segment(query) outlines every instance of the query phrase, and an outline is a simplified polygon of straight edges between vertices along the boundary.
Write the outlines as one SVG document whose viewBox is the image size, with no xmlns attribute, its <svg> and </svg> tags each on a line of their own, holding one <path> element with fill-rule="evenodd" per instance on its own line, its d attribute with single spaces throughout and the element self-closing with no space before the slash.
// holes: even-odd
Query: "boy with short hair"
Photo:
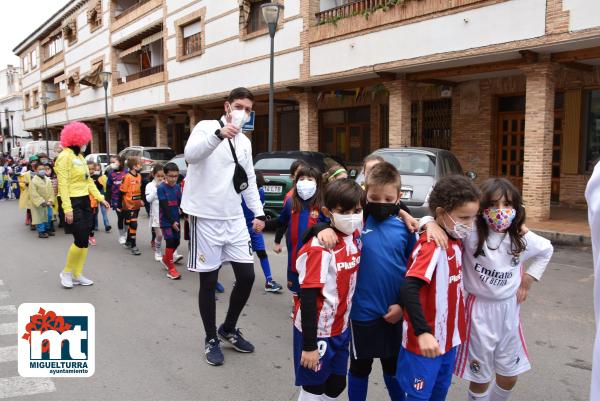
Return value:
<svg viewBox="0 0 600 401">
<path fill-rule="evenodd" d="M 125 222 L 128 227 L 127 239 L 124 246 L 130 249 L 132 255 L 142 255 L 136 244 L 136 235 L 138 223 L 137 224 L 139 212 L 142 205 L 141 184 L 141 162 L 139 157 L 132 156 L 127 159 L 127 164 L 129 171 L 124 178 L 120 188 L 120 197 L 117 212 L 125 212 Z"/>
<path fill-rule="evenodd" d="M 160 226 L 166 245 L 165 255 L 162 258 L 162 263 L 167 270 L 167 278 L 174 280 L 182 278 L 174 264 L 174 254 L 180 243 L 181 236 L 180 217 L 180 208 L 182 196 L 181 188 L 177 183 L 179 172 L 178 166 L 174 163 L 169 162 L 165 165 L 163 169 L 165 176 L 165 181 L 160 184 L 157 189 L 157 195 L 159 204 Z"/>
</svg>

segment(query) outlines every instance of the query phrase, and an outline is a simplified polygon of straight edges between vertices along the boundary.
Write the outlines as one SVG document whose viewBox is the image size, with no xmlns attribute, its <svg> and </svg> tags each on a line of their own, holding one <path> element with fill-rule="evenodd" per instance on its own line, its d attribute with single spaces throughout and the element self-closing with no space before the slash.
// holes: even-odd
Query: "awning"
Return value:
<svg viewBox="0 0 600 401">
<path fill-rule="evenodd" d="M 154 34 L 143 39 L 142 38 L 141 45 L 142 46 L 144 46 L 154 42 L 162 39 L 163 38 L 163 34 L 162 31 L 161 31 Z"/>
<path fill-rule="evenodd" d="M 66 73 L 65 75 L 64 73 L 59 76 L 55 78 L 54 79 L 53 83 L 56 84 L 65 81 L 67 78 Z"/>
<path fill-rule="evenodd" d="M 141 44 L 137 44 L 137 45 L 122 51 L 119 55 L 119 58 L 123 58 L 127 56 L 140 51 L 142 46 Z"/>
<path fill-rule="evenodd" d="M 102 79 L 101 74 L 103 66 L 103 63 L 99 62 L 94 65 L 92 69 L 79 80 L 80 84 L 93 87 L 98 87 L 102 85 Z"/>
</svg>

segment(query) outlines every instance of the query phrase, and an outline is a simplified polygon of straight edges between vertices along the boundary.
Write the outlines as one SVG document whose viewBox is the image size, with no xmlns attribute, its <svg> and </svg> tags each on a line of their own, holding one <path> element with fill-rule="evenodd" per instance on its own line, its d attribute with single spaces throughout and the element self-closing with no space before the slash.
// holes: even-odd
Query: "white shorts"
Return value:
<svg viewBox="0 0 600 401">
<path fill-rule="evenodd" d="M 149 223 L 151 228 L 160 228 L 160 223 L 159 216 L 150 215 L 149 219 Z"/>
<path fill-rule="evenodd" d="M 253 253 L 251 242 L 246 223 L 244 218 L 232 220 L 222 220 L 206 219 L 190 216 L 189 220 L 190 232 L 189 254 L 187 267 L 189 271 L 200 272 L 207 272 L 215 270 L 219 268 L 223 262 L 254 263 Z"/>
<path fill-rule="evenodd" d="M 495 301 L 484 300 L 469 294 L 466 300 L 466 310 L 467 332 L 466 341 L 458 348 L 455 370 L 455 374 L 464 379 L 477 383 L 489 383 L 495 378 L 495 374 L 510 377 L 519 375 L 531 369 L 530 363 L 520 320 L 520 307 L 517 303 L 516 296 L 507 300 Z"/>
</svg>

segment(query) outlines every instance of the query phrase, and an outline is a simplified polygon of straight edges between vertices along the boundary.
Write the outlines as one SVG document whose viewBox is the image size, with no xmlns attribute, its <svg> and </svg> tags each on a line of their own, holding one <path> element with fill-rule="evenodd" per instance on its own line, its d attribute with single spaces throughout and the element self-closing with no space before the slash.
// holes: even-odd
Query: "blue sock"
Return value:
<svg viewBox="0 0 600 401">
<path fill-rule="evenodd" d="M 349 372 L 348 375 L 348 396 L 350 401 L 366 401 L 367 397 L 368 385 L 368 377 L 362 378 L 363 377 L 358 377 Z"/>
<path fill-rule="evenodd" d="M 405 394 L 402 390 L 397 380 L 395 375 L 389 375 L 383 374 L 384 380 L 391 401 L 405 401 Z"/>
<path fill-rule="evenodd" d="M 267 256 L 264 258 L 260 259 L 260 263 L 265 277 L 266 282 L 270 282 L 272 280 L 272 276 L 270 268 L 270 264 Z"/>
</svg>

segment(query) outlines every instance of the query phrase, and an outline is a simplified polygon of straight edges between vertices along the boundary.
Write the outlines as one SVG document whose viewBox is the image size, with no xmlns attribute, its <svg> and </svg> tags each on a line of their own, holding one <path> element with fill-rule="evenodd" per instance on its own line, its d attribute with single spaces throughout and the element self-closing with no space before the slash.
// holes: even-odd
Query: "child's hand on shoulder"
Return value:
<svg viewBox="0 0 600 401">
<path fill-rule="evenodd" d="M 335 231 L 331 228 L 328 228 L 316 234 L 319 241 L 320 245 L 327 249 L 333 249 L 336 245 L 338 241 L 338 237 Z"/>
<path fill-rule="evenodd" d="M 428 243 L 434 241 L 437 246 L 447 250 L 448 246 L 448 237 L 445 231 L 435 222 L 431 222 L 425 225 L 427 235 L 427 239 Z"/>
<path fill-rule="evenodd" d="M 402 318 L 403 311 L 399 304 L 393 304 L 388 307 L 388 312 L 387 314 L 383 316 L 383 318 L 387 323 L 394 324 L 398 323 Z"/>
<path fill-rule="evenodd" d="M 418 231 L 419 227 L 419 222 L 404 210 L 400 210 L 399 212 L 399 216 L 404 222 L 408 228 L 410 232 L 414 233 Z"/>
<path fill-rule="evenodd" d="M 315 372 L 319 370 L 319 361 L 320 357 L 319 350 L 317 349 L 313 351 L 302 351 L 300 364 L 305 368 L 315 371 Z"/>
<path fill-rule="evenodd" d="M 418 341 L 419 347 L 423 356 L 430 358 L 434 358 L 442 354 L 440 348 L 439 344 L 435 337 L 431 334 L 426 332 L 418 336 Z"/>
</svg>

